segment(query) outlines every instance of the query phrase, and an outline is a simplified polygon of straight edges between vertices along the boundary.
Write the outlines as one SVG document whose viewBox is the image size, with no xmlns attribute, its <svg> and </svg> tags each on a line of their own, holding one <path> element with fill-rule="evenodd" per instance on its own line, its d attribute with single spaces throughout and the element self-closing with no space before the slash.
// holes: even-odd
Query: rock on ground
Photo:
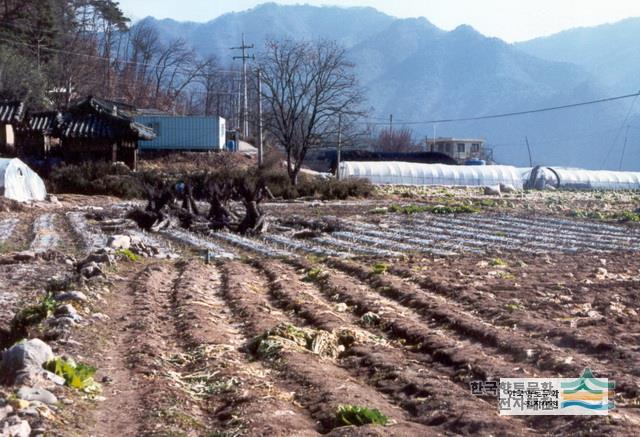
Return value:
<svg viewBox="0 0 640 437">
<path fill-rule="evenodd" d="M 132 241 L 130 236 L 124 235 L 114 235 L 109 238 L 107 245 L 112 248 L 118 250 L 125 250 L 130 248 Z"/>
<path fill-rule="evenodd" d="M 25 386 L 22 386 L 17 392 L 16 394 L 18 398 L 28 401 L 37 401 L 46 404 L 52 405 L 58 402 L 57 397 L 52 393 L 45 389 Z"/>
<path fill-rule="evenodd" d="M 29 437 L 31 433 L 31 428 L 28 422 L 19 418 L 18 416 L 10 416 L 4 423 L 3 429 L 0 429 L 0 437 Z"/>
<path fill-rule="evenodd" d="M 494 186 L 485 186 L 484 189 L 484 194 L 487 195 L 501 195 L 500 186 L 498 185 Z"/>
<path fill-rule="evenodd" d="M 48 361 L 55 358 L 51 347 L 39 339 L 33 339 L 28 341 L 16 344 L 2 353 L 2 370 L 0 377 L 5 383 L 10 384 L 39 376 L 45 371 L 42 366 Z"/>
</svg>

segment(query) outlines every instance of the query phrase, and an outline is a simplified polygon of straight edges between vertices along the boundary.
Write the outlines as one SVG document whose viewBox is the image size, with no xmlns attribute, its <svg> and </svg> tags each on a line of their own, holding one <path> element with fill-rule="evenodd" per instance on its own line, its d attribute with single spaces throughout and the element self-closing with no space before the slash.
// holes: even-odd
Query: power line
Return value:
<svg viewBox="0 0 640 437">
<path fill-rule="evenodd" d="M 588 101 L 557 106 L 536 109 L 488 115 L 481 116 L 457 118 L 439 119 L 420 121 L 396 121 L 396 123 L 403 125 L 414 125 L 427 124 L 446 123 L 483 120 L 502 118 L 531 114 L 546 112 L 577 107 L 590 105 L 625 99 L 640 96 L 640 91 L 635 93 L 624 95 Z M 384 125 L 388 123 L 376 122 L 367 122 L 367 124 L 378 125 Z"/>
</svg>

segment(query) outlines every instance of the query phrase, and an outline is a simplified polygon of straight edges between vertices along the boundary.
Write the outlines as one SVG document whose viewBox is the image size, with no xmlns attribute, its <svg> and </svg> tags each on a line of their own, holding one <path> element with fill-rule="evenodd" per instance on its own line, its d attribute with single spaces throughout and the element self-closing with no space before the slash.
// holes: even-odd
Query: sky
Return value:
<svg viewBox="0 0 640 437">
<path fill-rule="evenodd" d="M 370 6 L 395 17 L 424 17 L 442 29 L 450 30 L 462 24 L 469 24 L 485 35 L 500 38 L 508 42 L 522 41 L 576 27 L 591 26 L 618 21 L 630 17 L 640 16 L 640 0 L 433 0 L 292 0 L 276 0 L 280 4 L 296 4 L 305 3 L 314 5 L 351 6 Z M 171 18 L 181 21 L 207 22 L 225 13 L 243 11 L 265 2 L 255 0 L 118 0 L 127 15 L 135 20 L 151 15 L 157 18 Z"/>
</svg>

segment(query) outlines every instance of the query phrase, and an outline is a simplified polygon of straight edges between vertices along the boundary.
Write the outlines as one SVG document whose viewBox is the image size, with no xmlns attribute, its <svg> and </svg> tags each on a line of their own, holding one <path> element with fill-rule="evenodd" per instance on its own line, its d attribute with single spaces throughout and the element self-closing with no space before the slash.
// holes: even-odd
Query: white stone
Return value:
<svg viewBox="0 0 640 437">
<path fill-rule="evenodd" d="M 485 186 L 484 189 L 484 194 L 487 195 L 501 195 L 501 190 L 499 185 L 495 185 L 497 186 Z"/>
<path fill-rule="evenodd" d="M 114 235 L 109 238 L 107 245 L 112 248 L 117 250 L 121 250 L 130 249 L 132 241 L 130 236 L 126 235 Z"/>
</svg>

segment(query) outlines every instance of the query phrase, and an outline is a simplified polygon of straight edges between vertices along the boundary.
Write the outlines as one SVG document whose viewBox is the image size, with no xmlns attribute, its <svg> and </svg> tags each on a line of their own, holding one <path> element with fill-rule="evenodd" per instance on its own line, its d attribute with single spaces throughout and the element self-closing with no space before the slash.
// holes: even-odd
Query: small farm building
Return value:
<svg viewBox="0 0 640 437">
<path fill-rule="evenodd" d="M 139 142 L 140 151 L 217 151 L 225 149 L 226 137 L 226 120 L 221 117 L 197 116 L 144 115 L 134 117 L 136 122 L 153 130 L 157 134 L 154 139 Z"/>
<path fill-rule="evenodd" d="M 17 129 L 16 140 L 16 154 L 20 157 L 35 157 L 39 159 L 45 159 L 51 156 L 58 156 L 61 154 L 60 141 L 57 137 L 62 120 L 62 114 L 55 111 L 45 112 L 30 114 L 22 125 Z"/>
<path fill-rule="evenodd" d="M 119 108 L 117 103 L 90 97 L 63 113 L 61 125 L 59 127 L 59 135 L 62 146 L 62 157 L 67 162 L 77 162 L 89 160 L 106 160 L 114 162 L 121 161 L 134 170 L 137 166 L 138 140 L 153 140 L 156 136 L 153 129 L 136 122 L 128 113 Z"/>
</svg>

